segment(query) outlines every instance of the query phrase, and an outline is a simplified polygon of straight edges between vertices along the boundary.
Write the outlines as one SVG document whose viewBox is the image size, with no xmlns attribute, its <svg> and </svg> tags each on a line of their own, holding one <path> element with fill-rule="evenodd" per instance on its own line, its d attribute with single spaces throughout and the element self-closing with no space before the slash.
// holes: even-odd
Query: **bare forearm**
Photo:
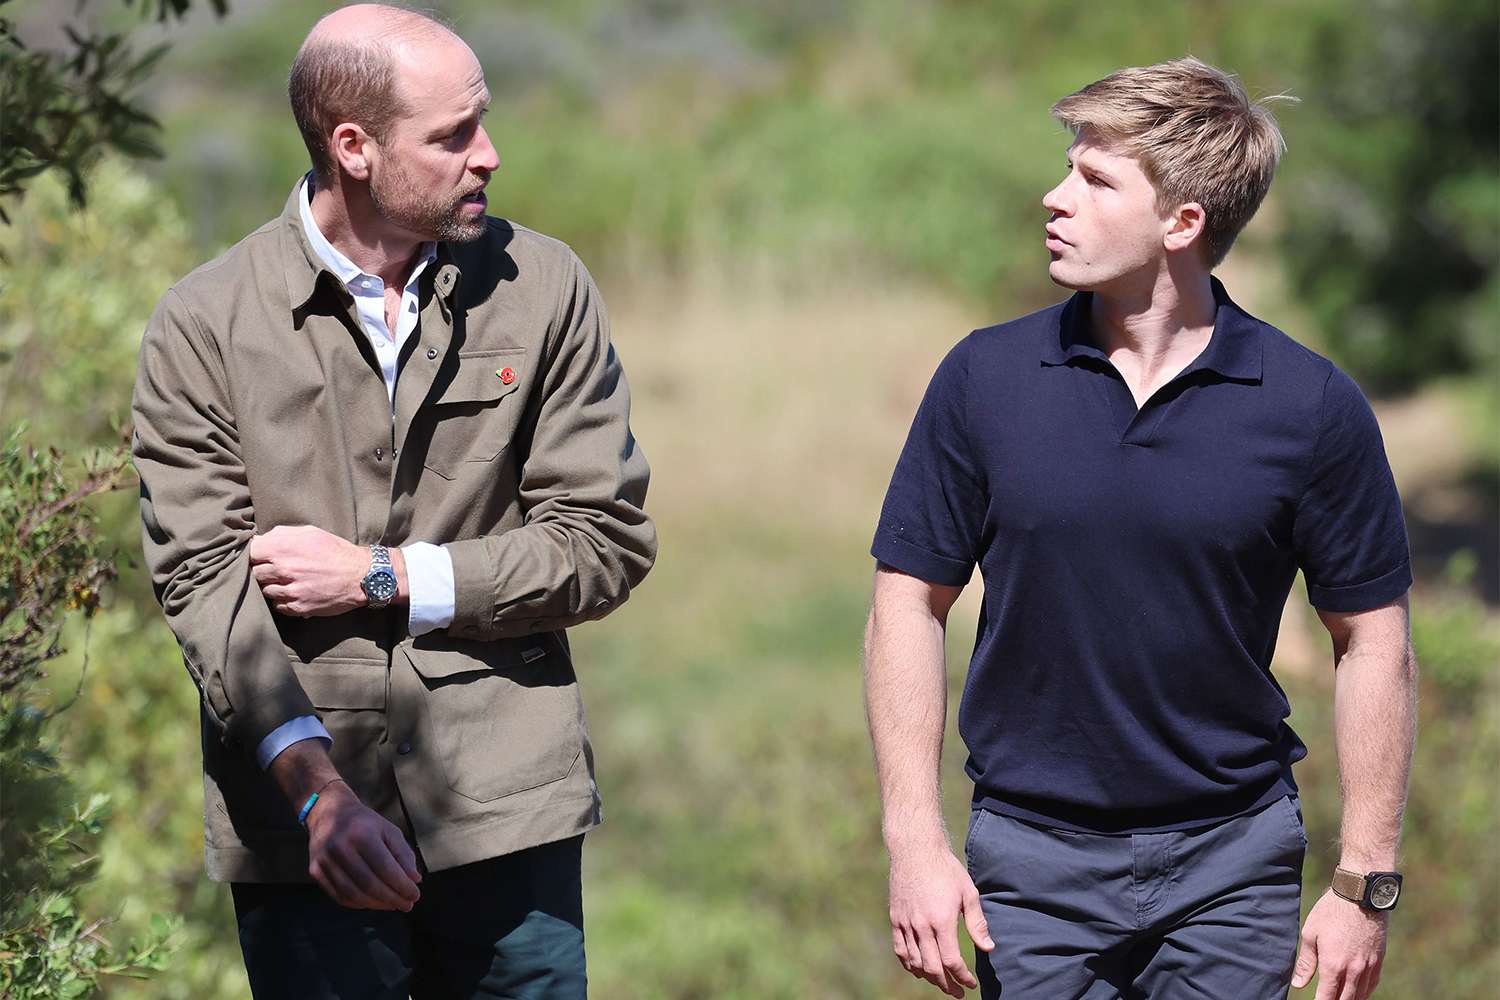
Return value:
<svg viewBox="0 0 1500 1000">
<path fill-rule="evenodd" d="M 943 647 L 943 625 L 926 607 L 877 591 L 866 632 L 865 665 L 865 697 L 881 795 L 884 838 L 893 854 L 908 845 L 926 847 L 948 841 L 941 810 L 939 766 L 946 715 L 946 688 Z"/>
<path fill-rule="evenodd" d="M 300 809 L 310 795 L 340 777 L 322 741 L 308 738 L 288 746 L 275 757 L 267 770 L 293 808 Z"/>
<path fill-rule="evenodd" d="M 1334 723 L 1343 801 L 1341 867 L 1360 874 L 1394 870 L 1415 734 L 1416 667 L 1410 644 L 1408 605 L 1405 596 L 1386 605 L 1357 612 L 1319 610 L 1319 615 L 1332 637 L 1336 670 Z M 1300 989 L 1318 974 L 1318 1000 L 1366 1000 L 1378 981 L 1385 950 L 1388 914 L 1373 912 L 1327 889 L 1304 920 L 1291 984 Z"/>
<path fill-rule="evenodd" d="M 1359 872 L 1395 869 L 1416 731 L 1416 662 L 1404 635 L 1351 648 L 1338 662 L 1335 692 L 1335 730 L 1343 803 L 1340 866 Z"/>
</svg>

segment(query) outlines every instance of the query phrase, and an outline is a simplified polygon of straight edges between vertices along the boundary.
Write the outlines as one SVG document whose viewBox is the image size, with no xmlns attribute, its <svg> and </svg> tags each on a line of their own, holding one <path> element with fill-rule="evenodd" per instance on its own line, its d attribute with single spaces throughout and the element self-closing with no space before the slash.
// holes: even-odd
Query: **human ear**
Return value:
<svg viewBox="0 0 1500 1000">
<path fill-rule="evenodd" d="M 373 141 L 365 131 L 357 124 L 346 122 L 338 125 L 334 128 L 331 138 L 331 146 L 334 158 L 343 173 L 357 180 L 367 180 L 370 172 L 370 146 Z"/>
<path fill-rule="evenodd" d="M 1176 210 L 1170 218 L 1170 223 L 1163 237 L 1164 248 L 1169 251 L 1179 251 L 1187 248 L 1202 236 L 1206 223 L 1206 214 L 1200 203 L 1190 202 L 1178 206 Z"/>
</svg>

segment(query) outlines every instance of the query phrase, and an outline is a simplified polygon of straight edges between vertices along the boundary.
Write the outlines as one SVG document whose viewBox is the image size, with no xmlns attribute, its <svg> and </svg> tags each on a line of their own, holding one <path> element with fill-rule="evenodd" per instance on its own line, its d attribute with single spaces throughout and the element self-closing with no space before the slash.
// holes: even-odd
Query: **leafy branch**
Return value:
<svg viewBox="0 0 1500 1000">
<path fill-rule="evenodd" d="M 63 172 L 70 198 L 80 208 L 86 203 L 88 169 L 109 147 L 135 158 L 158 158 L 163 154 L 153 138 L 160 124 L 132 97 L 132 92 L 150 73 L 168 48 L 160 43 L 137 55 L 124 31 L 101 31 L 73 24 L 63 27 L 70 48 L 61 52 L 33 49 L 23 42 L 13 19 L 0 14 L 0 199 L 21 195 L 28 181 L 50 168 Z M 138 10 L 160 23 L 185 18 L 193 0 L 142 0 Z M 219 17 L 227 11 L 227 0 L 208 0 Z M 0 203 L 0 223 L 11 221 Z M 81 15 L 87 0 L 81 0 L 74 9 Z M 137 8 L 136 0 L 123 0 L 128 7 Z M 1 10 L 12 0 L 0 0 Z"/>
</svg>

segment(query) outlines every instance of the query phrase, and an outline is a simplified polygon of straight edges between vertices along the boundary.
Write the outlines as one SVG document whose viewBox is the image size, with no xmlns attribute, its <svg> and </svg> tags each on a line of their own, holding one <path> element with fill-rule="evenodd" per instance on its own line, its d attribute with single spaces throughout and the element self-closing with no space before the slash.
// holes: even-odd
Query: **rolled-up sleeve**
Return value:
<svg viewBox="0 0 1500 1000">
<path fill-rule="evenodd" d="M 150 320 L 142 343 L 133 400 L 135 466 L 139 475 L 144 554 L 155 592 L 212 719 L 226 743 L 252 755 L 269 734 L 291 719 L 315 713 L 295 675 L 268 606 L 252 576 L 248 550 L 256 526 L 222 359 L 214 341 L 202 330 L 178 291 L 169 290 Z"/>
<path fill-rule="evenodd" d="M 453 567 L 455 607 L 449 634 L 484 639 L 560 629 L 601 617 L 620 605 L 653 566 L 657 533 L 643 509 L 650 469 L 629 428 L 629 391 L 621 363 L 609 339 L 607 319 L 598 291 L 582 264 L 573 256 L 569 277 L 564 281 L 550 335 L 537 412 L 520 471 L 519 495 L 525 524 L 508 532 L 446 543 Z"/>
</svg>

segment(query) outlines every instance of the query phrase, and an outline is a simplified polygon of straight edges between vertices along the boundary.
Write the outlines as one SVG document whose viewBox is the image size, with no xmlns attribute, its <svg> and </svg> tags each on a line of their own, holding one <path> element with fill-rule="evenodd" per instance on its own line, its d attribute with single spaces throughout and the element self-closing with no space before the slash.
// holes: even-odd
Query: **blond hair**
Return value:
<svg viewBox="0 0 1500 1000">
<path fill-rule="evenodd" d="M 1251 100 L 1237 78 L 1191 56 L 1149 66 L 1124 68 L 1057 101 L 1050 112 L 1076 136 L 1085 128 L 1138 159 L 1156 190 L 1159 208 L 1166 213 L 1187 202 L 1198 202 L 1206 212 L 1202 254 L 1210 269 L 1218 265 L 1264 199 L 1285 144 L 1274 118 L 1263 103 Z M 1281 94 L 1266 100 L 1291 99 Z"/>
</svg>

